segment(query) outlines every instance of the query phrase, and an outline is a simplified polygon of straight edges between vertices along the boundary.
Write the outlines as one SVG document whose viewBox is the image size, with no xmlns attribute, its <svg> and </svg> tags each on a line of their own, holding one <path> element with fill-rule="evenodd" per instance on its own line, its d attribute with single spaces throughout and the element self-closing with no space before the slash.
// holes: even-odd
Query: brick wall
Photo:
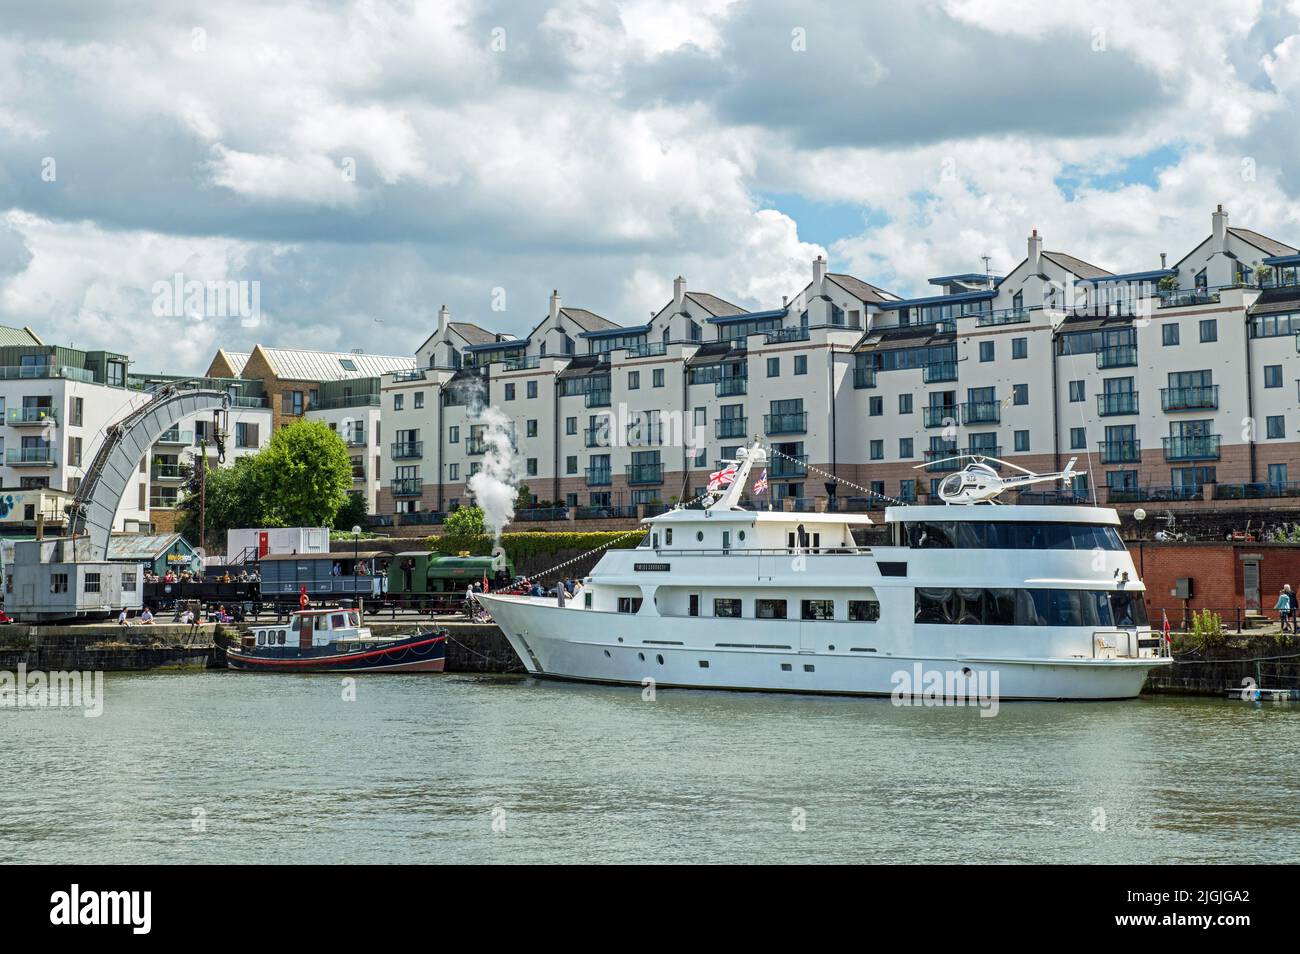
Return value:
<svg viewBox="0 0 1300 954">
<path fill-rule="evenodd" d="M 1273 607 L 1282 584 L 1290 583 L 1294 591 L 1300 588 L 1300 544 L 1261 544 L 1195 543 L 1169 544 L 1143 541 L 1129 544 L 1130 551 L 1147 588 L 1148 609 L 1154 623 L 1158 623 L 1162 608 L 1176 625 L 1182 618 L 1185 602 L 1172 595 L 1177 579 L 1189 576 L 1193 582 L 1193 596 L 1186 609 L 1211 609 L 1228 619 L 1233 613 L 1246 609 L 1242 566 L 1250 559 L 1259 562 L 1260 607 L 1267 616 L 1276 617 Z"/>
</svg>

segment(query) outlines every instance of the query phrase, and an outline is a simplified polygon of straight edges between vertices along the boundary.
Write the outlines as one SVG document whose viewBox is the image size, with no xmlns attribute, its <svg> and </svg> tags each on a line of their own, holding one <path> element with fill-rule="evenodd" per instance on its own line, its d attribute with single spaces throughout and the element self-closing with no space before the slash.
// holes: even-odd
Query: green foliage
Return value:
<svg viewBox="0 0 1300 954">
<path fill-rule="evenodd" d="M 582 532 L 557 532 L 532 531 L 502 534 L 501 542 L 509 559 L 516 565 L 531 556 L 546 556 L 569 551 L 585 552 L 617 540 L 612 549 L 634 548 L 640 541 L 645 531 L 630 533 L 626 531 Z M 426 539 L 427 548 L 444 555 L 455 555 L 464 550 L 473 555 L 490 555 L 492 547 L 492 537 L 486 534 L 456 537 L 448 534 Z"/>
<path fill-rule="evenodd" d="M 352 483 L 351 459 L 342 438 L 322 421 L 299 420 L 275 432 L 268 445 L 255 456 L 264 475 L 264 489 L 268 497 L 267 510 L 274 515 L 281 525 L 302 527 L 330 525 L 340 508 L 346 503 Z"/>
<path fill-rule="evenodd" d="M 231 466 L 206 468 L 206 529 L 209 540 L 223 541 L 227 530 L 235 528 L 280 526 L 265 509 L 264 475 L 257 461 L 257 454 L 238 458 Z M 200 509 L 199 476 L 196 469 L 178 506 L 178 530 L 196 546 L 203 538 L 200 532 Z"/>
<path fill-rule="evenodd" d="M 347 499 L 335 515 L 332 525 L 332 529 L 351 536 L 351 527 L 360 525 L 364 530 L 368 513 L 368 502 L 364 493 L 356 492 L 349 492 Z"/>
<path fill-rule="evenodd" d="M 1197 611 L 1193 610 L 1191 620 L 1191 630 L 1190 634 L 1194 642 L 1203 646 L 1223 644 L 1225 637 L 1221 615 L 1207 610 Z"/>
<path fill-rule="evenodd" d="M 477 506 L 463 506 L 445 516 L 443 525 L 444 529 L 444 535 L 463 544 L 485 534 L 486 528 L 482 509 Z M 466 547 L 462 546 L 455 547 L 457 551 Z"/>
<path fill-rule="evenodd" d="M 1172 276 L 1163 276 L 1158 283 L 1158 289 L 1168 291 L 1175 290 L 1177 287 L 1178 281 L 1176 277 Z"/>
<path fill-rule="evenodd" d="M 515 509 L 518 510 L 528 509 L 532 503 L 532 497 L 530 489 L 527 484 L 521 484 L 518 489 L 515 504 Z"/>
</svg>

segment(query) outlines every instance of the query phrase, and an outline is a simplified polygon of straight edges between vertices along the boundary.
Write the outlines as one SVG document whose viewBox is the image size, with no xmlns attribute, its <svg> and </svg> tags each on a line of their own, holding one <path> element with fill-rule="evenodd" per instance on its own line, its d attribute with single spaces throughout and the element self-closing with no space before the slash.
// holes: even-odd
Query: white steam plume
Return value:
<svg viewBox="0 0 1300 954">
<path fill-rule="evenodd" d="M 483 426 L 482 435 L 484 453 L 481 468 L 467 480 L 467 485 L 477 504 L 483 511 L 485 525 L 493 535 L 494 545 L 499 543 L 504 528 L 513 520 L 518 492 L 516 459 L 509 418 L 497 408 L 484 405 L 480 399 L 471 403 L 471 420 Z"/>
</svg>

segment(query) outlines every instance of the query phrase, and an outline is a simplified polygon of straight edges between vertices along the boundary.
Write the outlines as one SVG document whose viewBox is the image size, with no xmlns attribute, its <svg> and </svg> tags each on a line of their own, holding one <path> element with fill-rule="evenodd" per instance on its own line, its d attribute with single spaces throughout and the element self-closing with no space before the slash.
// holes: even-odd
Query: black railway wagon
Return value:
<svg viewBox="0 0 1300 954">
<path fill-rule="evenodd" d="M 227 583 L 213 579 L 200 581 L 146 582 L 143 589 L 143 604 L 155 612 L 159 610 L 170 610 L 181 600 L 195 600 L 206 606 L 225 604 L 230 605 L 244 603 L 258 604 L 261 600 L 258 582 L 252 581 L 234 581 Z"/>
<path fill-rule="evenodd" d="M 264 603 L 297 604 L 304 587 L 311 603 L 323 603 L 363 600 L 372 605 L 383 603 L 387 589 L 386 566 L 393 554 L 380 551 L 338 551 L 324 554 L 266 555 L 259 561 L 261 597 Z"/>
</svg>

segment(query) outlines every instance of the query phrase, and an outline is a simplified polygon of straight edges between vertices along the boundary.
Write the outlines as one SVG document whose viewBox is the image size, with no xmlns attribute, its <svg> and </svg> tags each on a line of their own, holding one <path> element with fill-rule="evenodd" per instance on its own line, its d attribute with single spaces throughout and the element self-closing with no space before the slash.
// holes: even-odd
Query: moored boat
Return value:
<svg viewBox="0 0 1300 954">
<path fill-rule="evenodd" d="M 226 648 L 227 665 L 232 670 L 271 672 L 442 672 L 445 664 L 446 632 L 423 631 L 401 636 L 378 636 L 362 624 L 359 610 L 349 608 L 295 611 L 287 623 L 253 627 L 242 639 L 240 645 Z"/>
</svg>

